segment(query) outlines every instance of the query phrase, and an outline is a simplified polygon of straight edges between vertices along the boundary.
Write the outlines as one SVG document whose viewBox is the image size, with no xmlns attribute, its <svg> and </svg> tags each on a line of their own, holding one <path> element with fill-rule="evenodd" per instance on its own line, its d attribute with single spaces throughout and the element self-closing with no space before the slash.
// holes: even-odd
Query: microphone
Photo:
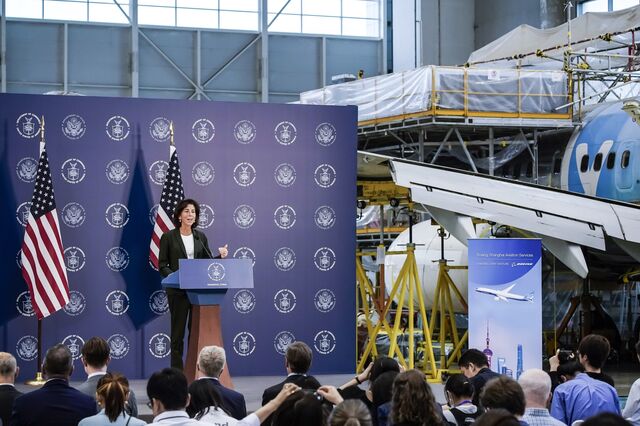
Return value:
<svg viewBox="0 0 640 426">
<path fill-rule="evenodd" d="M 214 258 L 207 246 L 201 241 L 198 235 L 194 232 L 193 231 L 194 239 L 194 240 L 200 242 L 200 243 L 204 249 L 206 254 L 209 256 L 209 259 L 214 259 Z"/>
</svg>

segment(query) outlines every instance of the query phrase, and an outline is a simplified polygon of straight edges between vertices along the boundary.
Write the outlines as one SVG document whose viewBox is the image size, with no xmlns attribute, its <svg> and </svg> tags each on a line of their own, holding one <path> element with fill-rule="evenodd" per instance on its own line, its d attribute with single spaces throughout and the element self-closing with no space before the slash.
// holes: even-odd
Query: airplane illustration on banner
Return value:
<svg viewBox="0 0 640 426">
<path fill-rule="evenodd" d="M 533 292 L 529 293 L 527 296 L 511 293 L 511 291 L 515 286 L 517 284 L 513 284 L 502 290 L 500 290 L 483 287 L 476 288 L 476 292 L 487 294 L 493 296 L 495 300 L 510 301 L 508 300 L 520 301 L 524 301 L 533 302 Z"/>
</svg>

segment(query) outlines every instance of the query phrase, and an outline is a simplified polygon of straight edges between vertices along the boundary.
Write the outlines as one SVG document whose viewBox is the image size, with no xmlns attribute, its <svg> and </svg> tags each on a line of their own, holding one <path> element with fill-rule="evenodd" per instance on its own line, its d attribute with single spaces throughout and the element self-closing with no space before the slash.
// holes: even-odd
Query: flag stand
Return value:
<svg viewBox="0 0 640 426">
<path fill-rule="evenodd" d="M 42 346 L 42 320 L 38 318 L 37 337 L 37 370 L 35 379 L 29 380 L 25 382 L 26 385 L 33 386 L 42 386 L 46 381 L 43 376 L 42 367 L 42 358 L 41 354 Z"/>
</svg>

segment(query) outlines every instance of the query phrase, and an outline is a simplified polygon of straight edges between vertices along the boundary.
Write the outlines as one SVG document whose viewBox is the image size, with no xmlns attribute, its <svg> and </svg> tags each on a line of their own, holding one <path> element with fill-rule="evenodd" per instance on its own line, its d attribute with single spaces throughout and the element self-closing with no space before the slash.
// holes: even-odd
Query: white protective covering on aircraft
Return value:
<svg viewBox="0 0 640 426">
<path fill-rule="evenodd" d="M 568 42 L 568 23 L 563 24 L 549 29 L 541 29 L 523 24 L 499 38 L 472 53 L 467 62 L 473 66 L 485 66 L 490 67 L 544 64 L 544 69 L 562 69 L 563 63 L 535 56 L 536 50 L 542 50 L 547 55 L 558 59 L 562 58 Z M 631 30 L 640 28 L 640 5 L 613 12 L 589 12 L 571 20 L 571 50 L 576 51 L 584 50 L 591 51 L 618 47 L 620 42 L 629 45 L 632 40 Z M 627 48 L 624 47 L 607 53 L 629 54 Z M 621 58 L 615 63 L 610 63 L 612 67 L 624 65 L 628 59 Z M 608 34 L 613 34 L 612 41 L 606 41 L 599 37 Z M 589 66 L 599 68 L 591 59 Z M 609 64 L 602 60 L 601 66 L 605 67 Z"/>
<path fill-rule="evenodd" d="M 441 256 L 440 238 L 437 232 L 439 227 L 432 225 L 430 221 L 424 221 L 413 226 L 413 242 L 418 244 L 414 251 L 426 307 L 431 307 L 433 303 L 435 290 L 437 283 L 439 268 L 438 260 Z M 449 260 L 449 264 L 453 266 L 467 265 L 467 246 L 454 237 L 452 232 L 452 236 L 445 240 L 445 257 Z M 385 260 L 385 280 L 387 295 L 389 295 L 405 260 L 407 255 L 386 255 Z M 467 270 L 451 270 L 450 275 L 466 301 L 468 283 Z M 400 251 L 406 249 L 406 245 L 409 241 L 409 230 L 407 229 L 400 234 L 389 247 L 389 251 Z M 456 297 L 452 295 L 455 312 L 463 312 L 463 308 Z M 405 300 L 409 296 L 405 295 Z"/>
</svg>

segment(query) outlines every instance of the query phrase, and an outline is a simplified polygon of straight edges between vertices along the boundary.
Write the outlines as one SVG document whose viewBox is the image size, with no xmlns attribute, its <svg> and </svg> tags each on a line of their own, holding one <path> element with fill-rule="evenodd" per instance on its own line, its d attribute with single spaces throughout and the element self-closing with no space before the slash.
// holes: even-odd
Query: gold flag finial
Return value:
<svg viewBox="0 0 640 426">
<path fill-rule="evenodd" d="M 40 128 L 41 136 L 41 142 L 44 143 L 45 143 L 45 119 L 44 115 L 42 115 L 41 122 L 41 130 Z"/>
<path fill-rule="evenodd" d="M 174 132 L 173 121 L 171 121 L 170 124 L 170 145 L 173 146 L 174 146 Z"/>
</svg>

